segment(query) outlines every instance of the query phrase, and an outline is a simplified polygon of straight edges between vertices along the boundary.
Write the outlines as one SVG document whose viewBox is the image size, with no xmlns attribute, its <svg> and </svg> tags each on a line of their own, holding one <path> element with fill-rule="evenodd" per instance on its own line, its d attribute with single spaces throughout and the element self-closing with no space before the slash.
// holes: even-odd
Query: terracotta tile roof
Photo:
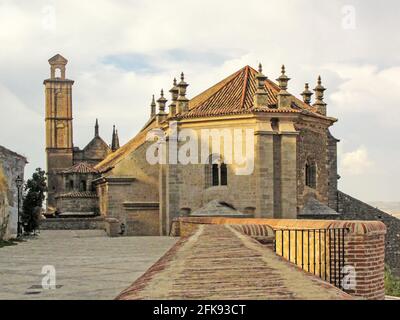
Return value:
<svg viewBox="0 0 400 320">
<path fill-rule="evenodd" d="M 262 244 L 229 226 L 215 225 L 201 225 L 192 235 L 186 238 L 181 238 L 164 256 L 129 287 L 116 298 L 122 300 L 149 299 L 171 299 L 175 300 L 188 299 L 227 299 L 260 299 L 271 300 L 275 299 L 326 300 L 352 299 L 352 297 L 344 292 L 310 273 L 305 272 L 293 264 L 275 254 L 272 249 Z"/>
<path fill-rule="evenodd" d="M 55 197 L 58 198 L 96 198 L 97 196 L 96 192 L 92 191 L 73 191 L 71 192 L 59 194 Z"/>
<path fill-rule="evenodd" d="M 64 173 L 97 173 L 100 172 L 91 165 L 85 162 L 80 162 L 61 172 Z"/>
<path fill-rule="evenodd" d="M 225 115 L 234 114 L 242 114 L 252 112 L 288 112 L 297 113 L 305 111 L 320 117 L 325 117 L 316 113 L 316 109 L 293 96 L 292 108 L 282 109 L 276 109 L 277 103 L 277 95 L 279 91 L 279 86 L 267 78 L 265 84 L 265 88 L 267 92 L 267 96 L 268 106 L 260 108 L 255 108 L 253 104 L 253 97 L 256 91 L 256 79 L 257 71 L 249 66 L 246 66 L 197 96 L 189 101 L 189 111 L 178 115 L 180 118 L 204 117 Z"/>
<path fill-rule="evenodd" d="M 324 118 L 328 118 L 315 112 L 316 109 L 293 96 L 292 108 L 284 109 L 276 109 L 277 101 L 277 95 L 279 91 L 279 86 L 267 78 L 265 86 L 268 96 L 268 106 L 261 108 L 254 108 L 253 103 L 253 97 L 256 90 L 256 77 L 257 71 L 249 66 L 246 66 L 193 98 L 189 102 L 189 111 L 183 114 L 178 114 L 177 118 L 188 118 L 217 116 L 235 114 L 243 114 L 252 112 L 287 113 L 305 113 Z M 98 170 L 104 172 L 112 168 L 117 163 L 123 159 L 125 155 L 129 154 L 145 142 L 147 132 L 157 126 L 154 116 L 138 134 L 127 143 L 116 151 L 112 153 L 101 162 L 94 167 Z"/>
</svg>

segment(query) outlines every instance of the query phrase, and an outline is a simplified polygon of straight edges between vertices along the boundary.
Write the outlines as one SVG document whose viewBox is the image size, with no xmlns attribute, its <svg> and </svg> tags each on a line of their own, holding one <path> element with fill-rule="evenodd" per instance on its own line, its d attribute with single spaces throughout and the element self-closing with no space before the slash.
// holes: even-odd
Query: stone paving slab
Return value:
<svg viewBox="0 0 400 320">
<path fill-rule="evenodd" d="M 112 299 L 141 275 L 170 248 L 174 245 L 177 239 L 168 237 L 130 237 L 110 238 L 105 236 L 104 232 L 97 230 L 46 230 L 41 232 L 40 236 L 14 246 L 0 248 L 0 299 Z M 56 272 L 56 284 L 59 288 L 52 290 L 45 290 L 41 288 L 42 276 L 41 272 L 44 265 L 54 265 Z"/>
</svg>

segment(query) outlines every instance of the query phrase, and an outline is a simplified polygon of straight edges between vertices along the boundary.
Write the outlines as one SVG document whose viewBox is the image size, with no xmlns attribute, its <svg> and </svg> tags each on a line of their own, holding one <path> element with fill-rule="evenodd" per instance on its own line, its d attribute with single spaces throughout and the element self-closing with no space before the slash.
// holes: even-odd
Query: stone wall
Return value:
<svg viewBox="0 0 400 320">
<path fill-rule="evenodd" d="M 298 209 L 298 212 L 303 207 L 309 195 L 310 194 L 314 195 L 319 201 L 327 205 L 328 203 L 328 182 L 329 178 L 328 165 L 328 147 L 327 130 L 326 126 L 322 126 L 319 122 L 301 122 L 296 125 L 296 127 L 300 132 L 298 139 L 297 164 Z M 317 173 L 316 190 L 305 185 L 305 167 L 307 159 L 315 161 L 317 169 Z"/>
<path fill-rule="evenodd" d="M 125 235 L 130 236 L 155 236 L 160 235 L 159 216 L 159 204 L 150 202 L 143 203 L 137 202 L 124 202 L 126 229 Z"/>
<path fill-rule="evenodd" d="M 18 198 L 18 194 L 16 184 L 16 180 L 19 175 L 24 180 L 24 170 L 27 162 L 26 158 L 12 151 L 0 146 L 0 176 L 2 187 L 0 187 L 0 227 L 2 220 L 3 224 L 7 221 L 7 227 L 5 229 L 3 237 L 7 238 L 17 234 Z M 21 203 L 21 209 L 22 207 L 22 199 L 20 199 Z"/>
<path fill-rule="evenodd" d="M 100 217 L 96 218 L 50 218 L 41 220 L 40 225 L 40 230 L 94 230 L 92 229 L 101 230 L 105 230 L 104 218 Z"/>
<path fill-rule="evenodd" d="M 87 193 L 89 196 L 79 196 L 74 197 L 69 195 L 61 196 L 56 196 L 56 206 L 60 213 L 70 212 L 71 213 L 76 212 L 82 213 L 87 212 L 98 213 L 98 196 L 93 196 L 91 192 L 83 192 L 83 194 Z"/>
</svg>

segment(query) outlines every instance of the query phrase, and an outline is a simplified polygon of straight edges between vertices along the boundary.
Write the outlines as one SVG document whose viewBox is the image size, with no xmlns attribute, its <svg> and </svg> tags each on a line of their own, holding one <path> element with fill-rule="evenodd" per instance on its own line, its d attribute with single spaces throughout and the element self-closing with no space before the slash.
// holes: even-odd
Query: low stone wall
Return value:
<svg viewBox="0 0 400 320">
<path fill-rule="evenodd" d="M 56 199 L 57 208 L 61 213 L 66 212 L 98 212 L 98 197 L 89 196 L 85 197 L 77 197 L 61 196 L 57 196 Z"/>
<path fill-rule="evenodd" d="M 182 217 L 177 219 L 174 223 L 180 224 L 175 229 L 180 231 L 180 235 L 184 237 L 193 234 L 197 230 L 200 225 L 219 224 L 224 224 L 233 225 L 237 224 L 252 225 L 258 224 L 271 226 L 275 231 L 285 229 L 299 230 L 308 229 L 323 229 L 348 228 L 344 240 L 344 265 L 348 267 L 352 267 L 356 278 L 350 280 L 354 282 L 352 288 L 346 291 L 355 296 L 367 299 L 384 299 L 385 295 L 384 288 L 384 254 L 386 227 L 382 222 L 374 221 L 353 221 L 319 220 L 279 219 L 246 219 L 224 218 L 208 218 Z M 292 247 L 293 253 L 296 248 Z M 293 240 L 291 246 L 295 245 Z"/>
<path fill-rule="evenodd" d="M 156 236 L 160 235 L 159 216 L 159 202 L 124 202 L 123 205 L 126 213 L 125 216 L 126 230 L 125 235 L 130 236 Z"/>
<path fill-rule="evenodd" d="M 94 218 L 50 218 L 40 221 L 40 229 L 43 230 L 92 230 L 94 229 L 105 230 L 105 225 L 104 218 L 100 217 Z"/>
</svg>

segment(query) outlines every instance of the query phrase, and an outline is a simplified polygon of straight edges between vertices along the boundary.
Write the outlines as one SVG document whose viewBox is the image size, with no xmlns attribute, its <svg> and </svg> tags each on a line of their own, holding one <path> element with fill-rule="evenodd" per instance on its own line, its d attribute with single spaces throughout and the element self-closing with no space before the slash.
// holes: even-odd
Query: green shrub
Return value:
<svg viewBox="0 0 400 320">
<path fill-rule="evenodd" d="M 400 278 L 393 275 L 389 267 L 385 265 L 385 292 L 387 295 L 400 297 Z"/>
</svg>

